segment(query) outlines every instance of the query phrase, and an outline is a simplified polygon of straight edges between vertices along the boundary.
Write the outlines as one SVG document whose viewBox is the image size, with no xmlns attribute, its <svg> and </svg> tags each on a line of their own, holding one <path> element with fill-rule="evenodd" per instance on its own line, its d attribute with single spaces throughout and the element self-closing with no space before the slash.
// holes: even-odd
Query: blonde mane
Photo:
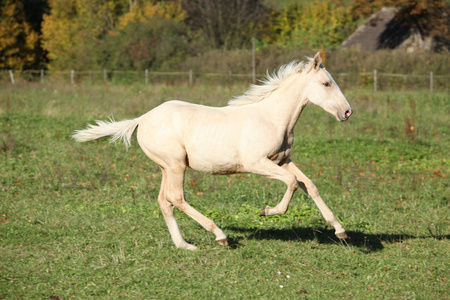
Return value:
<svg viewBox="0 0 450 300">
<path fill-rule="evenodd" d="M 312 62 L 313 58 L 307 58 L 307 62 L 300 62 L 296 60 L 289 63 L 280 67 L 276 73 L 271 74 L 267 71 L 265 79 L 260 80 L 261 85 L 251 85 L 250 89 L 246 91 L 243 95 L 237 96 L 230 100 L 229 99 L 228 106 L 241 106 L 254 103 L 259 102 L 265 99 L 267 95 L 268 95 L 279 87 L 282 82 L 292 75 L 301 71 L 305 70 Z"/>
</svg>

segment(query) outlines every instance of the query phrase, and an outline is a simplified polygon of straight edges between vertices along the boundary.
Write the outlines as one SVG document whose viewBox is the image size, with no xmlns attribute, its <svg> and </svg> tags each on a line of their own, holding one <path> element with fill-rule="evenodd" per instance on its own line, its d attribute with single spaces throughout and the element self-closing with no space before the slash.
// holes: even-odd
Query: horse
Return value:
<svg viewBox="0 0 450 300">
<path fill-rule="evenodd" d="M 346 232 L 333 213 L 322 199 L 316 186 L 290 159 L 294 141 L 294 127 L 307 103 L 313 103 L 332 115 L 339 121 L 346 121 L 354 113 L 345 97 L 329 73 L 323 66 L 319 51 L 315 56 L 304 61 L 294 61 L 280 67 L 278 71 L 267 75 L 260 85 L 252 85 L 247 92 L 228 101 L 228 105 L 223 107 L 212 107 L 175 100 L 165 102 L 141 116 L 132 120 L 114 121 L 96 121 L 96 125 L 88 124 L 86 129 L 75 131 L 71 138 L 79 142 L 88 141 L 111 135 L 111 142 L 122 140 L 128 149 L 133 132 L 137 129 L 137 141 L 144 153 L 159 166 L 162 173 L 162 180 L 158 198 L 158 202 L 173 241 L 176 247 L 191 250 L 198 249 L 194 245 L 187 243 L 183 238 L 174 215 L 174 208 L 181 210 L 214 235 L 219 245 L 229 245 L 226 235 L 214 222 L 192 207 L 186 200 L 184 192 L 184 180 L 185 172 L 188 167 L 206 174 L 221 174 L 252 173 L 279 180 L 286 184 L 287 188 L 282 200 L 274 207 L 265 206 L 259 216 L 268 216 L 286 213 L 294 193 L 299 187 L 312 197 L 327 223 L 334 227 L 337 238 L 342 239 L 347 238 Z"/>
</svg>

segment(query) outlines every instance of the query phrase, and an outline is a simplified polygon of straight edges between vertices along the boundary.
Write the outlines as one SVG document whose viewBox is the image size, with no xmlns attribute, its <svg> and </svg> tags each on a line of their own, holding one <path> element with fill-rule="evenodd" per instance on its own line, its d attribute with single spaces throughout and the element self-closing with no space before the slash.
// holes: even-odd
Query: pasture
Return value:
<svg viewBox="0 0 450 300">
<path fill-rule="evenodd" d="M 286 216 L 258 217 L 263 206 L 277 204 L 286 190 L 283 183 L 254 175 L 212 176 L 188 170 L 185 182 L 186 197 L 191 205 L 215 221 L 229 237 L 230 247 L 219 246 L 213 236 L 184 214 L 176 211 L 178 223 L 187 240 L 200 248 L 194 252 L 175 248 L 157 203 L 161 175 L 158 167 L 145 156 L 134 140 L 127 152 L 122 144 L 109 144 L 108 139 L 79 144 L 70 139 L 71 132 L 85 127 L 86 123 L 112 116 L 117 120 L 137 117 L 167 100 L 176 99 L 222 107 L 233 96 L 244 93 L 246 86 L 224 87 L 220 86 L 110 85 L 77 86 L 16 83 L 0 85 L 0 299 L 29 298 L 51 299 L 86 298 L 192 299 L 220 297 L 231 299 L 334 299 L 342 298 L 446 299 L 449 291 L 449 164 L 450 142 L 449 131 L 450 99 L 448 92 L 410 91 L 388 91 L 373 93 L 370 89 L 343 90 L 355 113 L 347 122 L 340 123 L 319 107 L 308 106 L 299 119 L 292 158 L 299 167 L 317 186 L 323 198 L 340 220 L 350 238 L 344 242 L 338 240 L 308 196 L 298 189 Z"/>
</svg>

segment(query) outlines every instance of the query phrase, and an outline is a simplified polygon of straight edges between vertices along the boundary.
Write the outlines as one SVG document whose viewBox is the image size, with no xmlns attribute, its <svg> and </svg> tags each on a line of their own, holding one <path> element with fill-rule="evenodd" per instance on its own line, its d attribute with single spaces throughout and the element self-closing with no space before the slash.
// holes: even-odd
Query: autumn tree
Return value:
<svg viewBox="0 0 450 300">
<path fill-rule="evenodd" d="M 182 7 L 181 3 L 176 1 L 167 2 L 163 1 L 154 1 L 148 0 L 137 3 L 135 2 L 130 2 L 130 8 L 129 12 L 124 13 L 119 19 L 119 21 L 116 27 L 120 30 L 126 27 L 130 23 L 146 23 L 150 22 L 154 17 L 167 20 L 173 20 L 179 22 L 183 22 L 186 17 L 186 13 Z"/>
<path fill-rule="evenodd" d="M 450 49 L 450 6 L 449 1 L 439 0 L 355 0 L 351 12 L 352 18 L 364 18 L 379 10 L 383 7 L 393 7 L 398 8 L 395 18 L 402 20 L 405 26 L 417 29 L 423 39 L 429 37 L 434 38 L 438 44 L 436 48 L 443 48 Z"/>
<path fill-rule="evenodd" d="M 70 67 L 81 69 L 91 68 L 97 64 L 97 51 L 102 48 L 105 36 L 115 29 L 115 24 L 119 17 L 128 7 L 128 2 L 124 0 L 48 0 L 51 8 L 51 13 L 44 16 L 42 28 L 43 38 L 43 46 L 48 52 L 48 56 L 51 61 L 50 67 L 57 69 L 62 69 Z"/>
<path fill-rule="evenodd" d="M 102 56 L 102 64 L 106 67 L 120 69 L 171 69 L 175 65 L 179 64 L 186 54 L 188 42 L 186 26 L 184 24 L 186 13 L 178 2 L 160 2 L 148 1 L 144 2 L 136 3 L 130 7 L 130 11 L 120 17 L 115 30 L 111 32 L 106 39 L 107 43 Z"/>
<path fill-rule="evenodd" d="M 20 70 L 38 67 L 42 53 L 39 47 L 39 35 L 26 20 L 23 4 L 17 0 L 6 0 L 1 2 L 0 9 L 0 69 L 16 69 Z"/>
<path fill-rule="evenodd" d="M 286 6 L 278 15 L 275 20 L 273 28 L 276 34 L 277 44 L 286 47 L 294 47 L 303 48 L 307 47 L 314 48 L 331 48 L 339 46 L 342 41 L 353 31 L 356 25 L 349 13 L 351 8 L 347 5 L 344 5 L 343 1 L 333 1 L 329 0 L 321 1 L 317 0 L 313 2 L 306 2 L 294 3 Z"/>
<path fill-rule="evenodd" d="M 242 48 L 250 44 L 252 37 L 261 37 L 267 29 L 265 23 L 270 19 L 270 12 L 263 4 L 263 0 L 231 0 L 227 1 L 207 0 L 187 0 L 183 2 L 183 7 L 187 13 L 187 23 L 190 28 L 200 34 L 204 38 L 211 48 L 220 48 L 229 49 Z"/>
<path fill-rule="evenodd" d="M 23 5 L 25 16 L 27 21 L 31 26 L 33 30 L 41 34 L 41 26 L 44 14 L 48 14 L 50 12 L 50 8 L 48 4 L 48 0 L 19 0 Z"/>
</svg>

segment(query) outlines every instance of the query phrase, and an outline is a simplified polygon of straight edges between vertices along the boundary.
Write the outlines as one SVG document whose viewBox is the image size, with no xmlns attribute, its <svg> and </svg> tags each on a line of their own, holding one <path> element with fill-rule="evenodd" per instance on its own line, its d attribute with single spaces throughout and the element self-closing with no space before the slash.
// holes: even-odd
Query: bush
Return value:
<svg viewBox="0 0 450 300">
<path fill-rule="evenodd" d="M 278 15 L 275 19 L 273 28 L 276 36 L 276 43 L 287 48 L 312 47 L 338 48 L 345 38 L 349 36 L 356 26 L 356 23 L 350 14 L 351 6 L 345 4 L 341 1 L 317 0 L 313 2 L 293 3 L 286 6 Z"/>
<path fill-rule="evenodd" d="M 133 22 L 128 24 L 125 28 L 114 34 L 110 34 L 106 40 L 104 49 L 100 55 L 101 65 L 108 68 L 124 70 L 142 70 L 147 69 L 172 70 L 182 62 L 187 51 L 188 44 L 185 35 L 185 26 L 179 22 L 156 17 L 147 22 Z"/>
</svg>

